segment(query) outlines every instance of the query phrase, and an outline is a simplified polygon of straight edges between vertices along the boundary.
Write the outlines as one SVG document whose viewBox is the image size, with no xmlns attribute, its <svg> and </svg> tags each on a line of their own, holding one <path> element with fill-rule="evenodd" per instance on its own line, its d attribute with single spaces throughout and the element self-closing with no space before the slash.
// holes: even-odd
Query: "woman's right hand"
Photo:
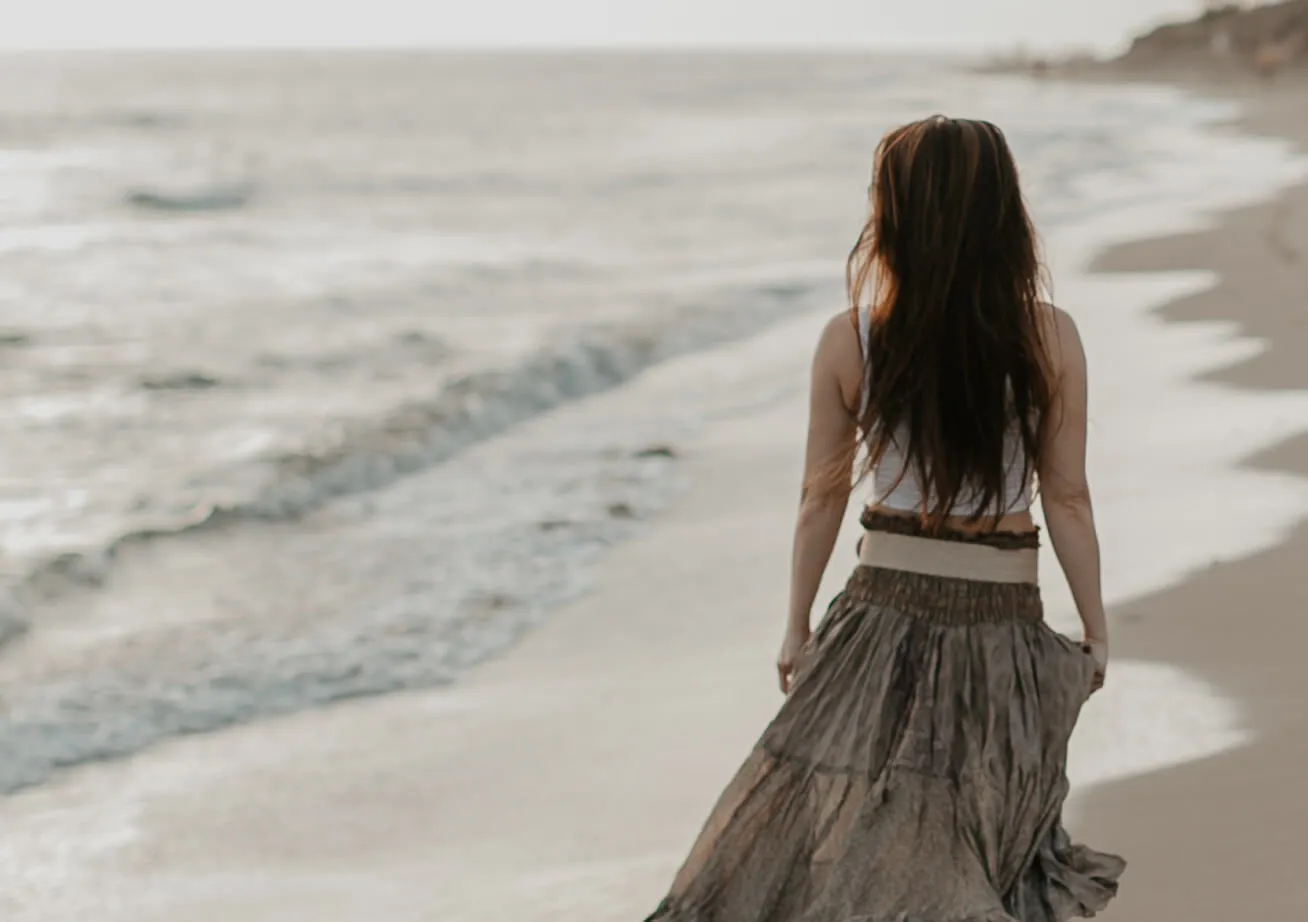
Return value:
<svg viewBox="0 0 1308 922">
<path fill-rule="evenodd" d="M 777 661 L 780 687 L 783 693 L 788 694 L 792 684 L 799 659 L 811 636 L 811 632 L 806 629 L 792 629 L 787 630 Z"/>
<path fill-rule="evenodd" d="M 1107 640 L 1086 639 L 1082 644 L 1082 649 L 1094 660 L 1096 668 L 1091 690 L 1092 695 L 1103 687 L 1109 660 L 1109 649 Z"/>
</svg>

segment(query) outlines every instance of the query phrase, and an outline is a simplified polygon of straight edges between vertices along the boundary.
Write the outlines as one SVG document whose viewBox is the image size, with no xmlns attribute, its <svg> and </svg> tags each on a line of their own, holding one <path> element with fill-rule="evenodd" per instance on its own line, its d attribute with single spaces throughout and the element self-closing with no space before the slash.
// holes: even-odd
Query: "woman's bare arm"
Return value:
<svg viewBox="0 0 1308 922">
<path fill-rule="evenodd" d="M 1086 469 L 1086 453 L 1088 414 L 1087 362 L 1078 330 L 1070 316 L 1054 308 L 1047 340 L 1056 380 L 1056 392 L 1043 429 L 1043 454 L 1040 472 L 1042 506 L 1051 542 L 1065 575 L 1083 625 L 1085 640 L 1091 645 L 1102 666 L 1106 665 L 1108 632 L 1101 587 L 1100 551 Z"/>
<path fill-rule="evenodd" d="M 812 363 L 808 428 L 803 485 L 794 536 L 787 634 L 778 663 L 783 691 L 787 689 L 799 649 L 809 638 L 811 608 L 838 536 L 850 494 L 856 432 L 853 410 L 863 369 L 857 333 L 848 314 L 841 314 L 829 321 L 822 334 Z"/>
</svg>

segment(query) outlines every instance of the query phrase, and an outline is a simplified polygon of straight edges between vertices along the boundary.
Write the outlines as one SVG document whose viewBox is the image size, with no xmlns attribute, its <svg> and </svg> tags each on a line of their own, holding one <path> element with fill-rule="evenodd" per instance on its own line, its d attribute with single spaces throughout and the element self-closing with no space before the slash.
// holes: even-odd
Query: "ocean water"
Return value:
<svg viewBox="0 0 1308 922">
<path fill-rule="evenodd" d="M 868 56 L 698 55 L 494 56 L 273 53 L 0 57 L 0 349 L 0 552 L 5 596 L 0 614 L 0 791 L 38 783 L 62 766 L 132 752 L 161 739 L 359 695 L 440 684 L 505 646 L 585 585 L 597 556 L 663 506 L 678 488 L 677 445 L 712 421 L 791 394 L 804 383 L 788 357 L 773 369 L 743 347 L 757 332 L 842 305 L 843 259 L 862 221 L 872 148 L 886 127 L 939 111 L 994 119 L 1010 134 L 1034 213 L 1051 243 L 1080 240 L 1108 216 L 1137 212 L 1149 232 L 1167 230 L 1195 191 L 1231 186 L 1213 207 L 1268 193 L 1300 169 L 1282 147 L 1214 134 L 1229 109 L 1160 89 L 1060 85 L 969 73 L 941 60 Z M 591 412 L 585 398 L 624 387 L 648 370 L 709 349 L 716 359 L 674 388 L 638 389 Z"/>
</svg>

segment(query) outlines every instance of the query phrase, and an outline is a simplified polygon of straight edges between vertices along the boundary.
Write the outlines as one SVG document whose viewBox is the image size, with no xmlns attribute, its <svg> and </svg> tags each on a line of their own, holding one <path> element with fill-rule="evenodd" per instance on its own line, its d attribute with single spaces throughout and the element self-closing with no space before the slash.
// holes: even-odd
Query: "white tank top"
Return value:
<svg viewBox="0 0 1308 922">
<path fill-rule="evenodd" d="M 874 472 L 873 483 L 873 502 L 889 510 L 920 513 L 924 507 L 923 490 L 915 470 L 906 466 L 904 452 L 908 436 L 901 430 L 890 441 Z M 998 508 L 999 499 L 988 509 L 981 509 L 979 496 L 963 494 L 951 508 L 950 515 L 971 516 L 980 513 L 997 516 L 1030 510 L 1033 500 L 1033 472 L 1027 470 L 1020 430 L 1015 420 L 1010 426 L 1005 438 L 1005 481 L 1003 493 L 1005 508 Z M 870 324 L 870 313 L 866 308 L 859 311 L 860 350 L 866 361 Z M 860 419 L 866 409 L 868 398 L 866 368 L 861 390 Z M 928 501 L 925 505 L 928 509 L 933 504 Z"/>
</svg>

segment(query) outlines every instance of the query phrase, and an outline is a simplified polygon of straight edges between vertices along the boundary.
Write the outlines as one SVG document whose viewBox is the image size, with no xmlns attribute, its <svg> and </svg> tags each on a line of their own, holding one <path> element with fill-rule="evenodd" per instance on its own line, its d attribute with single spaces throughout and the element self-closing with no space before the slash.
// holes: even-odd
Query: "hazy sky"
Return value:
<svg viewBox="0 0 1308 922">
<path fill-rule="evenodd" d="M 1191 13 L 1201 6 L 1200 0 L 425 0 L 65 0 L 0 0 L 0 47 L 87 47 L 305 45 L 391 45 L 802 44 L 897 46 L 1009 47 L 1021 41 L 1034 46 L 1088 45 L 1108 49 L 1138 29 L 1174 15 Z"/>
</svg>

